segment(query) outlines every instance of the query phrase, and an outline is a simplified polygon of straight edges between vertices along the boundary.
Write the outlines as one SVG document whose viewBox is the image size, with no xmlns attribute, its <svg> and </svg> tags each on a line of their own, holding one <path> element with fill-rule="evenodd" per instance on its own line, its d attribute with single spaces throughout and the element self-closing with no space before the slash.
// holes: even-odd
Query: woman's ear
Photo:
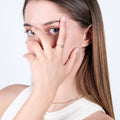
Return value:
<svg viewBox="0 0 120 120">
<path fill-rule="evenodd" d="M 89 25 L 85 30 L 83 37 L 84 41 L 83 42 L 82 47 L 86 47 L 90 45 L 92 42 L 93 37 L 92 32 L 93 34 L 93 29 L 92 25 Z"/>
</svg>

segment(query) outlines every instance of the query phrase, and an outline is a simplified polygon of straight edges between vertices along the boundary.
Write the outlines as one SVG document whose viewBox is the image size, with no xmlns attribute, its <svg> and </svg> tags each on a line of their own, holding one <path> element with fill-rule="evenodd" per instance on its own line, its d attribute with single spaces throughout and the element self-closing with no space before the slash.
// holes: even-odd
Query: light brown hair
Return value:
<svg viewBox="0 0 120 120">
<path fill-rule="evenodd" d="M 47 0 L 53 2 L 57 5 L 61 7 L 68 12 L 68 13 L 71 17 L 73 19 L 80 24 L 81 27 L 86 28 L 90 25 L 92 25 L 92 44 L 90 44 L 87 48 L 86 46 L 85 56 L 81 65 L 77 73 L 77 84 L 80 91 L 82 95 L 83 95 L 88 99 L 100 105 L 104 109 L 107 114 L 114 118 L 114 115 L 112 101 L 110 89 L 109 79 L 108 68 L 106 50 L 105 43 L 105 39 L 103 22 L 101 13 L 100 8 L 98 4 L 97 0 Z M 23 17 L 25 13 L 25 10 L 27 3 L 31 0 L 25 0 L 24 6 L 23 9 Z"/>
</svg>

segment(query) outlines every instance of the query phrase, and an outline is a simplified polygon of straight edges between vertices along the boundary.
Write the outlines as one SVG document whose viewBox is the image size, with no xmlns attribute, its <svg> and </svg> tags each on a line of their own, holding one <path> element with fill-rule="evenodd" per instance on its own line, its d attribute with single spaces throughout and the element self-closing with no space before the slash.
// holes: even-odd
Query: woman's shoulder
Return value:
<svg viewBox="0 0 120 120">
<path fill-rule="evenodd" d="M 9 106 L 15 99 L 22 91 L 24 89 L 29 86 L 25 85 L 19 84 L 13 84 L 15 85 L 10 85 L 0 90 L 0 119 L 1 117 L 6 110 Z"/>
<path fill-rule="evenodd" d="M 92 114 L 83 120 L 115 120 L 113 118 L 101 111 L 98 111 Z"/>
</svg>

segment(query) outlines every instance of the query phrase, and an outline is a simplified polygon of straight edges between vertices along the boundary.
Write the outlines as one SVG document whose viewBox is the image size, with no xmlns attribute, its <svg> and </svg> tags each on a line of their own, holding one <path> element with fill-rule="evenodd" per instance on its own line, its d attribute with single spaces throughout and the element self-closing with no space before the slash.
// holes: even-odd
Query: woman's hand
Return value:
<svg viewBox="0 0 120 120">
<path fill-rule="evenodd" d="M 39 90 L 39 92 L 44 93 L 51 93 L 55 95 L 56 91 L 59 86 L 63 81 L 70 73 L 77 59 L 77 53 L 79 49 L 77 48 L 74 49 L 70 55 L 69 58 L 65 64 L 63 66 L 63 49 L 65 49 L 59 46 L 65 43 L 66 35 L 66 22 L 64 17 L 63 16 L 60 20 L 60 26 L 59 37 L 55 48 L 51 48 L 51 46 L 44 32 L 43 33 L 40 29 L 34 28 L 32 30 L 39 38 L 41 40 L 44 51 L 42 49 L 38 42 L 31 40 L 27 41 L 26 43 L 31 46 L 34 51 L 35 55 L 34 55 L 31 53 L 25 54 L 24 57 L 27 58 L 30 64 L 32 72 L 33 86 L 33 88 Z M 57 45 L 58 44 L 60 45 Z"/>
</svg>

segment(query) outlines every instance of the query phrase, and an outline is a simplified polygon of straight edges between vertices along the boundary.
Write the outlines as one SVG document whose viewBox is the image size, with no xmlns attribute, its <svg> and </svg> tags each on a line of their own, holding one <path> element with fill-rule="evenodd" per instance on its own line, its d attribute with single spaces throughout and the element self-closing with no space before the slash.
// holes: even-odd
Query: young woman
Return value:
<svg viewBox="0 0 120 120">
<path fill-rule="evenodd" d="M 5 88 L 0 91 L 0 112 L 1 120 L 65 120 L 113 120 L 114 118 L 110 89 L 108 71 L 106 53 L 104 33 L 103 23 L 101 14 L 99 6 L 96 0 L 25 0 L 23 11 L 24 19 L 25 23 L 24 26 L 26 30 L 28 37 L 26 42 L 29 53 L 25 54 L 24 57 L 29 61 L 32 73 L 33 86 L 15 85 L 9 86 Z"/>
</svg>

